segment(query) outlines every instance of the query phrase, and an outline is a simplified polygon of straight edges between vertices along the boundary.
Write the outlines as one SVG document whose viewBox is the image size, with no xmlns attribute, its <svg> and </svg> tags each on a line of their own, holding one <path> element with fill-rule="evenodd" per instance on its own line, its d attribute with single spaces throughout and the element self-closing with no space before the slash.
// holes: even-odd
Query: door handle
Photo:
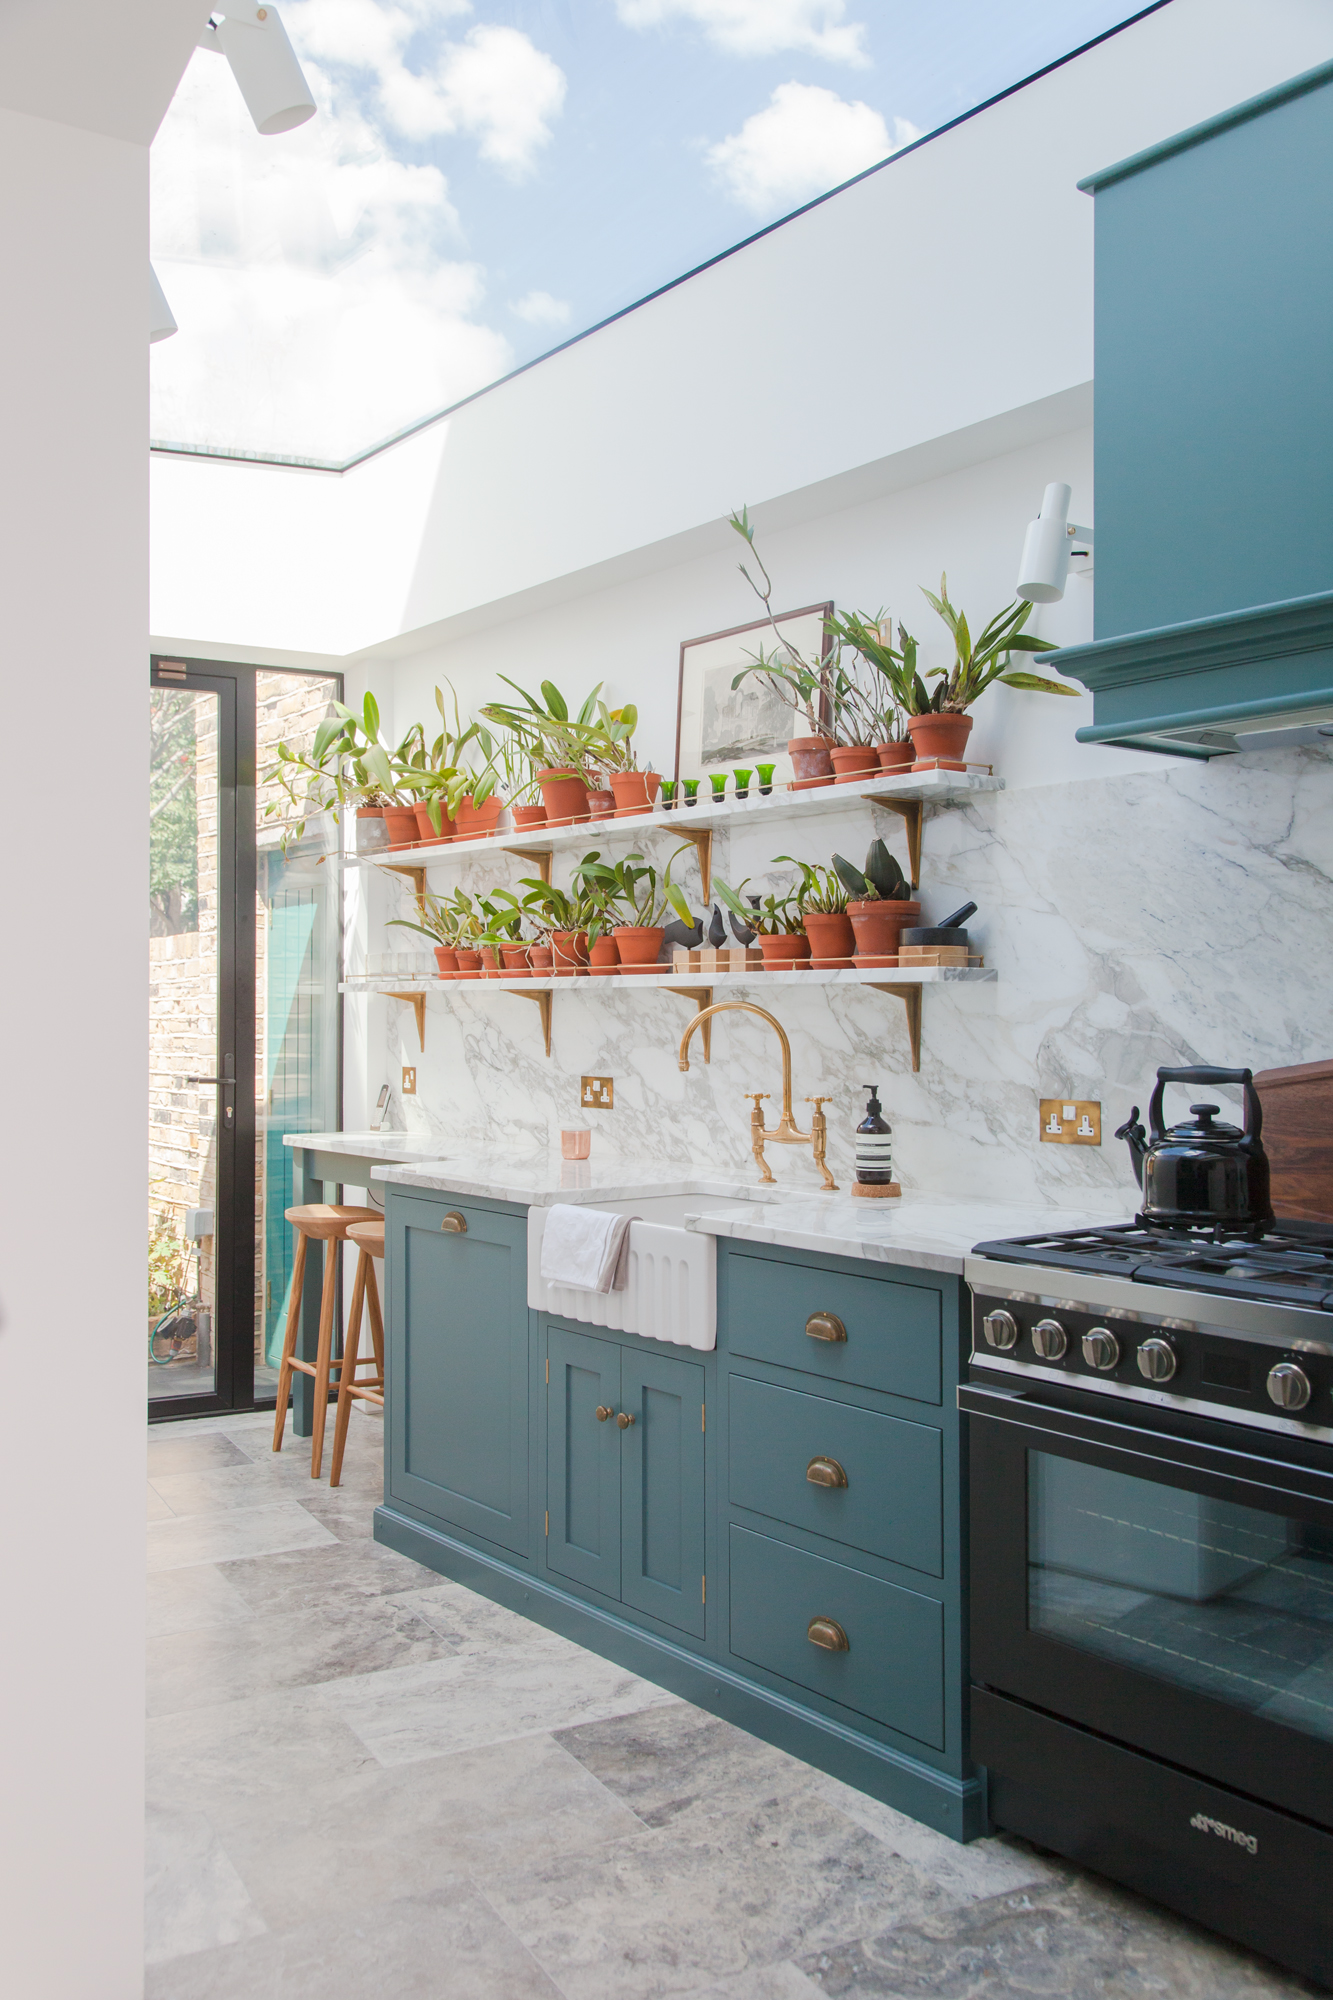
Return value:
<svg viewBox="0 0 1333 2000">
<path fill-rule="evenodd" d="M 845 1342 L 847 1338 L 846 1327 L 838 1316 L 830 1313 L 818 1312 L 809 1316 L 805 1324 L 805 1332 L 810 1338 L 828 1342 Z"/>
<path fill-rule="evenodd" d="M 235 1057 L 229 1054 L 224 1057 L 224 1074 L 220 1076 L 186 1076 L 186 1085 L 211 1085 L 220 1087 L 223 1092 L 223 1121 L 226 1128 L 234 1128 L 236 1079 L 235 1074 Z"/>
<path fill-rule="evenodd" d="M 615 1422 L 623 1431 L 634 1425 L 636 1420 L 633 1414 L 621 1410 L 616 1416 Z"/>
<path fill-rule="evenodd" d="M 600 1423 L 604 1422 L 613 1416 L 614 1412 L 611 1406 L 597 1406 L 595 1412 L 596 1420 Z"/>
<path fill-rule="evenodd" d="M 849 1641 L 845 1631 L 837 1621 L 823 1616 L 816 1616 L 810 1620 L 807 1629 L 807 1636 L 810 1642 L 824 1650 L 835 1651 L 850 1651 Z"/>
<path fill-rule="evenodd" d="M 466 1233 L 468 1226 L 466 1218 L 460 1211 L 449 1211 L 443 1217 L 440 1226 L 441 1232 L 452 1233 Z"/>
<path fill-rule="evenodd" d="M 848 1480 L 844 1468 L 836 1459 L 825 1456 L 815 1456 L 808 1462 L 806 1473 L 807 1482 L 826 1488 L 847 1488 Z"/>
</svg>

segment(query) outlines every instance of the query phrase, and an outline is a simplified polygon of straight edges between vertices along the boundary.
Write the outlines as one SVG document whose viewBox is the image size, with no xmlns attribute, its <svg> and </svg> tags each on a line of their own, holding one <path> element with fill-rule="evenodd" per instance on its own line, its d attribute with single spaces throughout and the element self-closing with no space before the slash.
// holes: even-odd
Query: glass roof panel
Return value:
<svg viewBox="0 0 1333 2000">
<path fill-rule="evenodd" d="M 716 0 L 287 0 L 279 11 L 320 109 L 313 121 L 275 138 L 257 135 L 224 59 L 200 50 L 192 60 L 152 150 L 152 256 L 181 332 L 152 348 L 154 441 L 207 449 L 339 462 L 494 381 L 1141 11 L 1110 0 Z"/>
</svg>

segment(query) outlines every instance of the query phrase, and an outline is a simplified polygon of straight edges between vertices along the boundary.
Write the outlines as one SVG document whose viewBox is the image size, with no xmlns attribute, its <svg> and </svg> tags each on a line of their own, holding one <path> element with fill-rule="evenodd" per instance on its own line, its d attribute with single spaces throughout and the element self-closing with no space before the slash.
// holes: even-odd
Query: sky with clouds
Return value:
<svg viewBox="0 0 1333 2000">
<path fill-rule="evenodd" d="M 1140 11 L 1114 0 L 285 0 L 278 9 L 320 109 L 304 127 L 273 138 L 258 137 L 223 58 L 200 50 L 192 60 L 152 150 L 152 256 L 181 332 L 151 349 L 155 440 L 338 461 L 491 382 Z"/>
</svg>

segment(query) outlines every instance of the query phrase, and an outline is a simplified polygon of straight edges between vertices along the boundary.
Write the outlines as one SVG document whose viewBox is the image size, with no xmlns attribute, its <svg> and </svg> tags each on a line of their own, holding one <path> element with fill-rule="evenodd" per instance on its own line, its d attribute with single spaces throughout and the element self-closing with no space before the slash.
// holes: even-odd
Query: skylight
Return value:
<svg viewBox="0 0 1333 2000">
<path fill-rule="evenodd" d="M 154 440 L 188 447 L 338 462 L 473 393 L 1142 10 L 1110 0 L 755 0 L 285 0 L 281 15 L 320 108 L 312 122 L 279 137 L 259 138 L 222 62 L 195 55 L 152 150 L 152 257 L 181 331 L 152 350 Z"/>
</svg>

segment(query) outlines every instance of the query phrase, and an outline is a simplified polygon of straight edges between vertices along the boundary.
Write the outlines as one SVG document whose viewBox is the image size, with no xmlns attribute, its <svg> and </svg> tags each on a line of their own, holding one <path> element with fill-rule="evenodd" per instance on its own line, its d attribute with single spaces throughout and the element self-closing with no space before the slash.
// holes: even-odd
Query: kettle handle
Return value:
<svg viewBox="0 0 1333 2000">
<path fill-rule="evenodd" d="M 1244 1137 L 1257 1143 L 1262 1133 L 1262 1109 L 1259 1096 L 1253 1085 L 1253 1072 L 1250 1068 L 1228 1069 L 1206 1066 L 1191 1066 L 1178 1068 L 1159 1068 L 1149 1108 L 1150 1135 L 1155 1142 L 1165 1136 L 1161 1113 L 1165 1085 L 1171 1082 L 1197 1085 L 1238 1084 L 1243 1087 Z"/>
</svg>

